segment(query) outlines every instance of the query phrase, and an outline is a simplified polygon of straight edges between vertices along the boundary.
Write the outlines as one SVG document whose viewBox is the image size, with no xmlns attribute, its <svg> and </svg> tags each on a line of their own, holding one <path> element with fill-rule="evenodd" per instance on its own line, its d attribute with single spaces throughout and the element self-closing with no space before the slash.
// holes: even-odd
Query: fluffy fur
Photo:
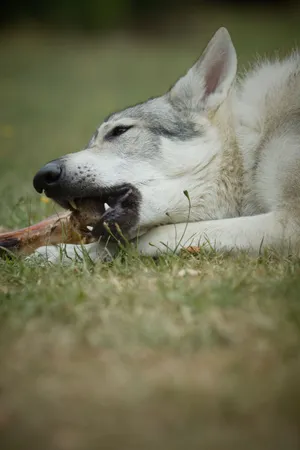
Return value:
<svg viewBox="0 0 300 450">
<path fill-rule="evenodd" d="M 112 186 L 117 183 L 131 183 L 139 190 L 142 199 L 137 227 L 131 230 L 129 237 L 142 254 L 156 255 L 161 252 L 178 251 L 184 246 L 209 244 L 219 250 L 247 250 L 257 255 L 264 247 L 272 247 L 284 252 L 300 253 L 300 55 L 296 52 L 282 61 L 262 61 L 241 79 L 236 78 L 237 62 L 236 53 L 227 29 L 221 28 L 214 36 L 197 62 L 166 94 L 112 115 L 100 126 L 85 150 L 64 157 L 69 190 L 79 186 L 82 192 L 92 183 L 96 189 L 101 186 Z M 84 248 L 93 260 L 103 257 L 107 250 L 112 254 L 117 250 L 113 243 L 98 242 Z M 41 248 L 36 253 L 56 262 L 61 261 L 60 248 Z M 126 133 L 113 140 L 106 140 L 107 133 L 117 125 L 133 126 Z M 82 253 L 82 249 L 67 246 L 65 250 L 69 257 L 64 260 L 69 263 L 75 255 Z M 188 191 L 190 202 L 182 192 Z M 81 176 L 80 171 L 84 175 L 89 171 L 90 177 Z"/>
</svg>

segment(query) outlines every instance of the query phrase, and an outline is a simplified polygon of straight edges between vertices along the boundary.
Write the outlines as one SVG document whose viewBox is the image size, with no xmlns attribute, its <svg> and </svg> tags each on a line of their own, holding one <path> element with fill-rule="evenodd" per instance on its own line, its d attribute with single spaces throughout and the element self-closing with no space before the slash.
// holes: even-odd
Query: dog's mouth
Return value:
<svg viewBox="0 0 300 450">
<path fill-rule="evenodd" d="M 114 236 L 119 240 L 121 236 L 130 238 L 131 233 L 138 223 L 140 200 L 141 196 L 139 190 L 129 184 L 123 185 L 110 188 L 103 188 L 93 195 L 80 197 L 54 198 L 52 199 L 65 209 L 72 211 L 73 217 L 80 225 L 80 229 L 83 234 L 89 234 L 96 238 Z"/>
</svg>

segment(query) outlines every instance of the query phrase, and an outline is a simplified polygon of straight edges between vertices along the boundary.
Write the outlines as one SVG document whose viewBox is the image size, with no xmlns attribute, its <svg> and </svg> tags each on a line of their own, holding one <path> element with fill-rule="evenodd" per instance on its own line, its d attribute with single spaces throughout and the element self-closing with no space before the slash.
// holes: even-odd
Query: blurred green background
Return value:
<svg viewBox="0 0 300 450">
<path fill-rule="evenodd" d="M 194 63 L 217 28 L 225 25 L 230 32 L 238 53 L 240 68 L 258 54 L 284 54 L 299 43 L 300 33 L 299 21 L 300 9 L 297 1 L 258 2 L 218 1 L 120 0 L 100 1 L 92 0 L 84 2 L 66 0 L 47 2 L 32 1 L 7 3 L 2 9 L 0 17 L 0 56 L 1 60 L 0 83 L 0 226 L 13 227 L 25 226 L 52 212 L 53 205 L 42 202 L 32 187 L 32 179 L 36 171 L 46 162 L 67 153 L 79 150 L 85 145 L 104 117 L 113 111 L 162 93 L 183 73 Z"/>
<path fill-rule="evenodd" d="M 137 28 L 145 31 L 145 25 L 153 30 L 154 27 L 160 25 L 171 17 L 189 13 L 200 13 L 207 7 L 213 8 L 217 10 L 230 7 L 237 9 L 261 8 L 272 9 L 276 8 L 284 10 L 296 8 L 298 2 L 294 0 L 268 0 L 262 1 L 254 0 L 250 1 L 226 0 L 113 0 L 106 1 L 96 0 L 83 1 L 79 0 L 53 0 L 49 2 L 42 2 L 38 0 L 28 0 L 24 2 L 18 1 L 6 3 L 0 18 L 1 24 L 8 25 L 22 23 L 35 23 L 63 29 L 70 28 L 87 32 L 96 31 L 103 31 L 120 27 L 127 28 Z"/>
</svg>

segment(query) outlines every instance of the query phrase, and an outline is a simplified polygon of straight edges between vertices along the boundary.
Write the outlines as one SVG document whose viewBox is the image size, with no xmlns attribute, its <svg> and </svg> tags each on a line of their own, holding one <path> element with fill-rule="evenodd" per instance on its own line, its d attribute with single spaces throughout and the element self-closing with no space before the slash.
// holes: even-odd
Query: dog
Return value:
<svg viewBox="0 0 300 450">
<path fill-rule="evenodd" d="M 264 249 L 273 248 L 286 254 L 299 253 L 300 233 L 300 54 L 296 52 L 282 60 L 256 62 L 250 71 L 237 78 L 237 55 L 227 28 L 220 28 L 214 35 L 198 61 L 163 95 L 110 115 L 95 132 L 86 148 L 46 164 L 34 177 L 34 187 L 39 192 L 43 192 L 63 207 L 73 210 L 82 208 L 92 202 L 94 208 L 98 208 L 99 218 L 90 229 L 98 241 L 85 246 L 45 247 L 38 249 L 34 255 L 46 258 L 50 261 L 68 263 L 85 252 L 94 262 L 116 254 L 118 246 L 113 237 L 119 242 L 120 235 L 142 255 L 156 256 L 167 253 L 178 253 L 183 247 L 208 245 L 218 251 L 245 251 L 258 255 Z"/>
</svg>

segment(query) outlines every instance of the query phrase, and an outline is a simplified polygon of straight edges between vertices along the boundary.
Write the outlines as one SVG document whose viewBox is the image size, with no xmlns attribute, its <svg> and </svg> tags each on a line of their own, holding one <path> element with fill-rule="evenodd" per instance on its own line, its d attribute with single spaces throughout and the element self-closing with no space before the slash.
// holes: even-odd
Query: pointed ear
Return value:
<svg viewBox="0 0 300 450">
<path fill-rule="evenodd" d="M 215 34 L 207 46 L 199 60 L 195 64 L 187 73 L 187 74 L 178 80 L 169 93 L 170 99 L 174 107 L 185 110 L 201 111 L 215 110 L 224 101 L 228 94 L 229 90 L 233 83 L 236 75 L 237 67 L 237 61 L 236 52 L 228 32 L 225 28 L 220 28 Z"/>
</svg>

